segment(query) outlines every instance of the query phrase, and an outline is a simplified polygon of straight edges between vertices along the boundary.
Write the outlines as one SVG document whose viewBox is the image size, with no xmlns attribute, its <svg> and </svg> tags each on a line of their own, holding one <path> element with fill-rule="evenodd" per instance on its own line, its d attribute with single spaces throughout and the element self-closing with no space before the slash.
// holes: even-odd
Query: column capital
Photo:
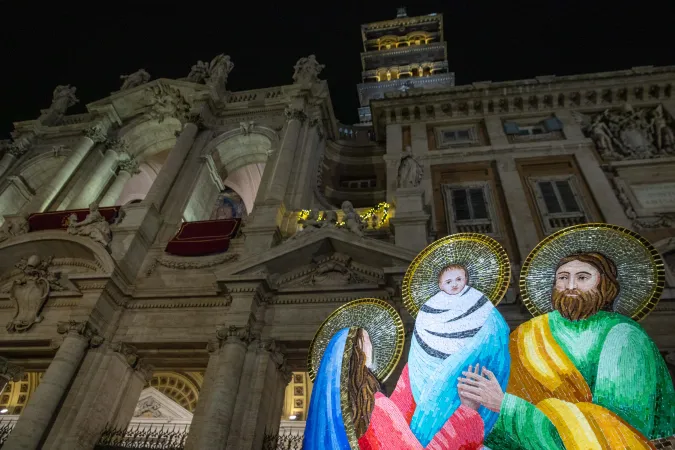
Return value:
<svg viewBox="0 0 675 450">
<path fill-rule="evenodd" d="M 251 325 L 241 326 L 231 325 L 217 328 L 216 333 L 216 337 L 221 341 L 221 345 L 231 343 L 247 345 L 253 341 L 258 337 L 252 330 Z"/>
<path fill-rule="evenodd" d="M 134 158 L 129 158 L 131 159 L 126 159 L 119 161 L 118 166 L 120 171 L 125 171 L 131 174 L 136 174 L 140 173 L 139 166 L 139 161 Z"/>
<path fill-rule="evenodd" d="M 96 143 L 98 143 L 106 141 L 110 125 L 108 121 L 103 119 L 100 119 L 84 131 L 85 136 L 89 138 Z"/>
<path fill-rule="evenodd" d="M 131 368 L 135 368 L 138 364 L 141 358 L 138 355 L 136 347 L 126 343 L 122 342 L 115 342 L 110 344 L 109 348 L 114 352 L 120 354 Z"/>
<path fill-rule="evenodd" d="M 4 378 L 10 381 L 16 382 L 20 381 L 24 373 L 23 367 L 17 365 L 9 362 L 6 358 L 0 357 L 0 378 Z"/>
<path fill-rule="evenodd" d="M 115 137 L 106 137 L 103 142 L 106 150 L 112 150 L 119 153 L 127 151 L 128 145 L 125 140 Z"/>
<path fill-rule="evenodd" d="M 287 121 L 297 120 L 302 123 L 307 119 L 307 114 L 301 109 L 290 106 L 287 106 L 284 111 L 285 116 Z"/>
<path fill-rule="evenodd" d="M 70 334 L 82 336 L 89 341 L 91 347 L 98 347 L 103 343 L 104 339 L 92 325 L 87 321 L 74 321 L 63 321 L 57 322 L 57 332 L 60 334 Z"/>
</svg>

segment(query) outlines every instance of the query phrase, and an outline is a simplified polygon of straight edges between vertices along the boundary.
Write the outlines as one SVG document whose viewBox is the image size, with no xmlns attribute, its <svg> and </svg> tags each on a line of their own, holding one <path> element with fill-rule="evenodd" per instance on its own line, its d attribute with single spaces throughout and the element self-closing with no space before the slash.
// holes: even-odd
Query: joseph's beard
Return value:
<svg viewBox="0 0 675 450">
<path fill-rule="evenodd" d="M 584 292 L 577 290 L 571 290 L 559 291 L 554 288 L 552 295 L 552 304 L 554 309 L 559 311 L 562 316 L 569 320 L 576 321 L 586 319 L 592 316 L 602 309 L 607 304 L 601 292 L 597 289 Z"/>
</svg>

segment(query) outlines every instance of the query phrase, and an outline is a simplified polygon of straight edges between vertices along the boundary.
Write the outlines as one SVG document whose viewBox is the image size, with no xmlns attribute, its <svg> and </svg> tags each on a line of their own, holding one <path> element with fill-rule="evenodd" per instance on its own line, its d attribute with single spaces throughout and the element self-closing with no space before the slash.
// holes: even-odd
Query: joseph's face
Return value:
<svg viewBox="0 0 675 450">
<path fill-rule="evenodd" d="M 576 260 L 563 265 L 556 271 L 555 288 L 559 292 L 568 291 L 588 292 L 593 290 L 598 286 L 600 279 L 600 272 L 594 267 L 587 263 Z M 576 294 L 570 292 L 569 296 L 575 296 Z"/>
</svg>

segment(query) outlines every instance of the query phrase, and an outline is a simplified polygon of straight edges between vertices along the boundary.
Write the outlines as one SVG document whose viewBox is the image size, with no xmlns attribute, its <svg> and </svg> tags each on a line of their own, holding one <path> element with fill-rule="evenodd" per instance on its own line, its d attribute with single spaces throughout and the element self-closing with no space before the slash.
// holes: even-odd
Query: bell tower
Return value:
<svg viewBox="0 0 675 450">
<path fill-rule="evenodd" d="M 384 97 L 386 92 L 405 91 L 412 88 L 435 89 L 454 85 L 454 73 L 448 72 L 447 45 L 444 40 L 443 27 L 443 15 L 435 13 L 413 17 L 407 17 L 406 7 L 397 8 L 397 18 L 361 25 L 363 48 L 361 55 L 362 67 L 362 82 L 357 87 L 360 102 L 359 117 L 362 124 L 371 123 L 370 100 Z"/>
</svg>

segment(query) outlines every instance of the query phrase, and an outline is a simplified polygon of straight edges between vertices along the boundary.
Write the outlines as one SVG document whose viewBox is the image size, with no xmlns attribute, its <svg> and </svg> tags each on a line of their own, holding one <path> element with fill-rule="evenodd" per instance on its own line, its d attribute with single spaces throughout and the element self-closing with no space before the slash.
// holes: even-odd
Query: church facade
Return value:
<svg viewBox="0 0 675 450">
<path fill-rule="evenodd" d="M 410 332 L 412 320 L 401 304 L 401 280 L 409 264 L 426 245 L 446 235 L 462 232 L 486 234 L 501 243 L 509 255 L 513 280 L 499 309 L 512 329 L 530 317 L 519 296 L 518 275 L 523 261 L 541 240 L 564 227 L 601 221 L 634 230 L 650 241 L 664 258 L 666 285 L 659 305 L 642 323 L 673 371 L 675 367 L 675 164 L 675 67 L 639 67 L 620 71 L 500 82 L 483 81 L 457 87 L 449 69 L 441 14 L 410 17 L 400 10 L 397 18 L 363 26 L 363 82 L 358 85 L 361 124 L 341 124 L 335 116 L 320 62 L 311 54 L 289 69 L 289 85 L 235 92 L 227 90 L 227 77 L 235 66 L 227 54 L 194 65 L 185 79 L 153 79 L 142 69 L 125 77 L 120 90 L 88 105 L 85 114 L 67 114 L 77 100 L 75 86 L 56 86 L 51 103 L 36 119 L 15 123 L 11 139 L 0 143 L 0 321 L 7 326 L 0 330 L 0 438 L 3 449 L 92 449 L 117 430 L 177 424 L 184 449 L 261 449 L 266 437 L 282 428 L 301 434 L 312 388 L 306 364 L 309 345 L 320 324 L 339 306 L 356 298 L 381 298 L 396 308 Z"/>
</svg>

